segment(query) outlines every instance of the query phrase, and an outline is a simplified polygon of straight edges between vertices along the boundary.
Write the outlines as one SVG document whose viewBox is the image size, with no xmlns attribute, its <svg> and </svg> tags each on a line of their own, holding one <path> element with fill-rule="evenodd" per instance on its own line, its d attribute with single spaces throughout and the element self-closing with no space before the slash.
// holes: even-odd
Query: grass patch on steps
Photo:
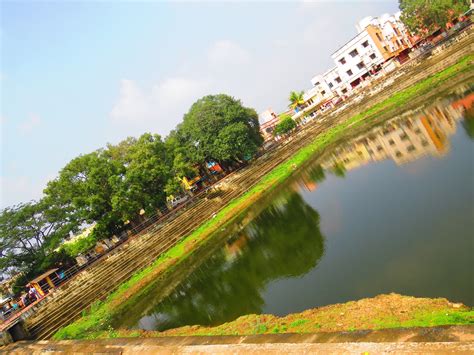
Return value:
<svg viewBox="0 0 474 355">
<path fill-rule="evenodd" d="M 189 256 L 197 246 L 207 241 L 212 234 L 231 222 L 265 193 L 273 189 L 292 175 L 296 169 L 308 161 L 316 154 L 320 152 L 330 144 L 335 142 L 359 125 L 373 121 L 379 113 L 396 108 L 407 103 L 416 96 L 426 93 L 462 72 L 469 71 L 474 59 L 474 55 L 467 55 L 451 66 L 435 74 L 424 79 L 410 87 L 396 93 L 389 98 L 356 115 L 318 135 L 313 141 L 294 154 L 291 158 L 277 166 L 267 174 L 253 187 L 240 197 L 233 200 L 217 214 L 203 224 L 164 254 L 148 267 L 137 273 L 124 283 L 103 302 L 97 302 L 92 305 L 89 311 L 84 313 L 82 317 L 73 323 L 61 329 L 52 338 L 57 340 L 66 339 L 94 338 L 105 330 L 109 329 L 114 315 L 119 313 L 124 307 L 142 294 L 153 279 Z"/>
</svg>

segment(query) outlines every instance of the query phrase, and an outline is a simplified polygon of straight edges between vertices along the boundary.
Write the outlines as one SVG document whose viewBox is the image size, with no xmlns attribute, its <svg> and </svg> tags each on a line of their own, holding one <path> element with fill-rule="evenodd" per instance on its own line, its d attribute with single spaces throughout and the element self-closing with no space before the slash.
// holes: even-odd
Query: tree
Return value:
<svg viewBox="0 0 474 355">
<path fill-rule="evenodd" d="M 304 91 L 296 92 L 298 91 L 291 91 L 290 94 L 289 99 L 290 103 L 288 107 L 295 109 L 300 108 L 304 103 L 305 102 L 303 97 L 304 95 Z"/>
<path fill-rule="evenodd" d="M 258 115 L 255 110 L 243 106 L 241 102 L 227 95 L 221 94 L 205 96 L 193 104 L 177 129 L 179 137 L 185 141 L 186 155 L 192 162 L 202 164 L 210 160 L 218 162 L 223 166 L 237 162 L 241 162 L 254 155 L 263 142 L 259 129 Z"/>
<path fill-rule="evenodd" d="M 286 115 L 282 116 L 281 120 L 276 126 L 273 132 L 274 136 L 286 134 L 296 128 L 296 123 L 290 116 Z"/>
<path fill-rule="evenodd" d="M 0 270 L 5 274 L 20 272 L 25 272 L 29 275 L 35 276 L 51 266 L 54 262 L 58 260 L 59 255 L 55 255 L 54 251 L 68 234 L 71 227 L 70 222 L 66 215 L 66 213 L 62 214 L 51 208 L 45 200 L 37 202 L 30 202 L 6 208 L 0 212 Z"/>
<path fill-rule="evenodd" d="M 134 144 L 130 146 L 124 158 L 126 163 L 125 173 L 117 178 L 114 178 L 115 184 L 115 189 L 111 200 L 113 211 L 120 216 L 122 221 L 131 220 L 137 217 L 141 209 L 150 214 L 156 213 L 157 208 L 165 206 L 166 202 L 165 186 L 171 177 L 171 163 L 168 158 L 165 145 L 160 136 L 155 134 L 145 133 Z"/>
<path fill-rule="evenodd" d="M 413 34 L 425 34 L 430 33 L 439 28 L 445 28 L 446 24 L 456 17 L 463 13 L 469 9 L 469 0 L 432 0 L 428 1 L 424 0 L 399 0 L 399 7 L 402 12 L 401 19 L 402 21 Z"/>
<path fill-rule="evenodd" d="M 76 229 L 85 223 L 98 222 L 93 232 L 98 238 L 107 237 L 111 233 L 119 229 L 122 225 L 121 215 L 114 210 L 112 204 L 112 199 L 119 184 L 123 179 L 125 172 L 125 167 L 122 162 L 112 159 L 103 149 L 88 154 L 79 156 L 67 164 L 60 172 L 58 178 L 49 182 L 44 192 L 47 199 L 51 201 L 51 205 L 70 210 L 76 223 Z"/>
</svg>

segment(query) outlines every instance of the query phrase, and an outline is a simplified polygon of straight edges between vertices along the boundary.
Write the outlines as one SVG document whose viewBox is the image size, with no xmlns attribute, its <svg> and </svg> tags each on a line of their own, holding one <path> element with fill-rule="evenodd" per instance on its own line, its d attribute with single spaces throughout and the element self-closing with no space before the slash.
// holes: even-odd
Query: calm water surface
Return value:
<svg viewBox="0 0 474 355">
<path fill-rule="evenodd" d="M 140 314 L 131 315 L 125 325 L 136 328 L 162 330 L 185 325 L 217 325 L 250 313 L 267 313 L 283 315 L 315 307 L 393 292 L 420 297 L 442 297 L 474 306 L 473 256 L 474 252 L 474 129 L 473 106 L 474 94 L 465 86 L 454 96 L 439 98 L 431 105 L 409 115 L 394 118 L 335 149 L 316 164 L 304 170 L 268 202 L 257 216 L 239 232 L 229 235 L 224 247 L 214 254 L 178 286 L 171 296 L 160 302 L 152 299 L 144 300 L 147 310 Z"/>
</svg>

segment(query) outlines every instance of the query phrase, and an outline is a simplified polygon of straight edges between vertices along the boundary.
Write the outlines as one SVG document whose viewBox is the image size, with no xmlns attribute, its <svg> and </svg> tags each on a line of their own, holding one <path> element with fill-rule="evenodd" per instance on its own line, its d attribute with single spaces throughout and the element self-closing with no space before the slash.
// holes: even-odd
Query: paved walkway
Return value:
<svg viewBox="0 0 474 355">
<path fill-rule="evenodd" d="M 277 334 L 244 336 L 184 337 L 178 337 L 111 339 L 91 341 L 83 340 L 57 341 L 18 342 L 0 349 L 0 353 L 16 354 L 55 353 L 59 352 L 78 353 L 105 353 L 124 354 L 145 353 L 174 354 L 246 354 L 250 353 L 267 354 L 327 354 L 332 353 L 341 354 L 354 353 L 361 354 L 398 353 L 415 354 L 440 353 L 474 354 L 474 326 L 444 326 L 442 327 L 402 329 L 392 329 L 372 331 L 301 334 Z"/>
</svg>

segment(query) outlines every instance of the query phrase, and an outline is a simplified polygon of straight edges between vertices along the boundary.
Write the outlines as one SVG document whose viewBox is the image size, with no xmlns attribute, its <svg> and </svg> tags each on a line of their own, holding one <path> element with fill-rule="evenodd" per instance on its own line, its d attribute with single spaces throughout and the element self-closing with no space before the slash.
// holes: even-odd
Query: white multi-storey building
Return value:
<svg viewBox="0 0 474 355">
<path fill-rule="evenodd" d="M 411 44 L 408 32 L 400 20 L 400 13 L 393 15 L 384 14 L 379 18 L 367 17 L 360 21 L 357 25 L 358 34 L 337 50 L 331 56 L 334 61 L 336 66 L 323 74 L 314 76 L 311 81 L 312 85 L 317 89 L 319 93 L 326 97 L 333 95 L 341 96 L 349 94 L 351 90 L 381 70 L 384 63 L 391 58 L 396 57 L 401 57 L 404 51 L 408 50 L 411 46 Z"/>
</svg>

